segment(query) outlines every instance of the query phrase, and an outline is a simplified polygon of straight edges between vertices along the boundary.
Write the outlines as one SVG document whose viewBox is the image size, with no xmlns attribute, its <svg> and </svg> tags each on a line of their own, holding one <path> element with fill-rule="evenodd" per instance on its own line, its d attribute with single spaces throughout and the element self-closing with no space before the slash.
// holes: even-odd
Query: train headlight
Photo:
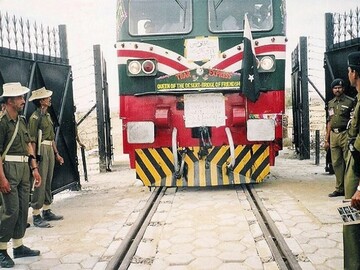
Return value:
<svg viewBox="0 0 360 270">
<path fill-rule="evenodd" d="M 141 69 L 141 65 L 139 61 L 132 61 L 128 63 L 128 70 L 130 74 L 134 75 L 138 75 L 140 73 Z"/>
<path fill-rule="evenodd" d="M 131 77 L 148 76 L 155 76 L 157 73 L 157 63 L 156 59 L 129 59 L 127 62 L 127 71 L 128 69 L 127 75 Z"/>
<path fill-rule="evenodd" d="M 275 57 L 273 56 L 262 56 L 264 57 L 260 57 L 259 62 L 259 72 L 271 72 L 275 71 Z"/>
<path fill-rule="evenodd" d="M 153 61 L 149 60 L 145 60 L 142 64 L 142 69 L 144 73 L 149 74 L 153 73 L 155 69 L 155 65 Z"/>
</svg>

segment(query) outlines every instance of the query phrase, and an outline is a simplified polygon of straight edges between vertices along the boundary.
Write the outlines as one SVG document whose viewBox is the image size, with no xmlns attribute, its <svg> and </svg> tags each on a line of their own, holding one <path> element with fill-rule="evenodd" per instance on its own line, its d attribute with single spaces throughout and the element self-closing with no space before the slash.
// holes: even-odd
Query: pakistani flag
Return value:
<svg viewBox="0 0 360 270">
<path fill-rule="evenodd" d="M 250 100 L 254 102 L 258 99 L 260 92 L 260 85 L 259 76 L 257 68 L 257 59 L 255 53 L 250 26 L 247 16 L 245 13 L 244 32 L 244 39 L 243 43 L 244 45 L 242 65 L 241 80 L 241 90 L 244 95 Z"/>
</svg>

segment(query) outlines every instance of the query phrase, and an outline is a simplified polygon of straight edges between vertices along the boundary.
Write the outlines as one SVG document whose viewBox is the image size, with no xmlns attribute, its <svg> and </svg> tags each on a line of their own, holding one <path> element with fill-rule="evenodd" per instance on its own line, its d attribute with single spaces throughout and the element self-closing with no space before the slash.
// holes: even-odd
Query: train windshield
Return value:
<svg viewBox="0 0 360 270">
<path fill-rule="evenodd" d="M 129 5 L 129 32 L 133 35 L 150 35 L 173 34 L 182 34 L 190 32 L 192 27 L 192 9 L 191 0 L 130 0 Z"/>
<path fill-rule="evenodd" d="M 209 16 L 209 27 L 212 32 L 233 32 L 242 31 L 244 23 L 243 23 L 245 14 L 247 14 L 251 28 L 255 31 L 266 31 L 272 29 L 273 25 L 273 17 L 272 0 L 261 0 L 257 1 L 251 0 L 208 0 Z"/>
</svg>

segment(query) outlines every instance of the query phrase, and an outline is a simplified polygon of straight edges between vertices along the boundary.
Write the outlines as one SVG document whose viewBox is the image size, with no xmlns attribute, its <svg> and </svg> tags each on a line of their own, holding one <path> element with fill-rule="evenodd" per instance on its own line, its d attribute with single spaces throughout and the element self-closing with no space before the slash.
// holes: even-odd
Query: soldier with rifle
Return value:
<svg viewBox="0 0 360 270">
<path fill-rule="evenodd" d="M 54 214 L 51 209 L 51 204 L 53 200 L 51 189 L 55 160 L 61 165 L 65 162 L 59 153 L 55 141 L 55 134 L 52 120 L 48 110 L 51 105 L 51 101 L 52 91 L 48 90 L 44 87 L 41 88 L 33 91 L 29 101 L 33 101 L 37 108 L 37 110 L 30 116 L 29 123 L 29 129 L 31 141 L 35 149 L 37 149 L 40 174 L 42 176 L 43 182 L 41 186 L 34 190 L 31 202 L 31 206 L 33 209 L 33 222 L 34 226 L 42 228 L 47 228 L 52 226 L 46 221 L 62 220 L 63 216 Z"/>
</svg>

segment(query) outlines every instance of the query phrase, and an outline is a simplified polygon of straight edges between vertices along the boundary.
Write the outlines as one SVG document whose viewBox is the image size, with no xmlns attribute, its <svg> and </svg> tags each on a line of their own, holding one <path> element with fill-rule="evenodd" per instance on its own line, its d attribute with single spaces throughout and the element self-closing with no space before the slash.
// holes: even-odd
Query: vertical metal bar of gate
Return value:
<svg viewBox="0 0 360 270">
<path fill-rule="evenodd" d="M 302 104 L 301 108 L 302 112 L 302 123 L 300 153 L 300 159 L 310 159 L 310 138 L 309 115 L 309 107 L 308 84 L 308 72 L 307 49 L 307 37 L 300 37 L 300 59 L 301 79 L 300 77 L 301 83 L 301 100 Z"/>
<path fill-rule="evenodd" d="M 298 90 L 299 88 L 299 81 L 298 77 L 299 71 L 299 46 L 298 44 L 292 53 L 292 85 L 291 89 L 292 97 L 292 104 L 293 126 L 293 131 L 292 133 L 293 137 L 293 141 L 297 154 L 299 151 L 299 134 L 298 129 L 300 121 L 298 116 L 299 112 L 298 108 L 299 104 L 298 97 L 300 91 Z"/>
<path fill-rule="evenodd" d="M 325 16 L 325 35 L 326 40 L 325 41 L 326 51 L 328 51 L 329 50 L 331 45 L 333 45 L 334 41 L 334 25 L 333 14 L 331 13 L 326 13 Z"/>
<path fill-rule="evenodd" d="M 106 156 L 105 141 L 104 120 L 103 91 L 102 68 L 102 60 L 100 45 L 93 45 L 94 61 L 95 82 L 96 98 L 97 119 L 98 137 L 99 161 L 99 166 L 100 172 L 106 172 Z"/>
<path fill-rule="evenodd" d="M 65 87 L 62 99 L 60 113 L 58 119 L 59 126 L 56 129 L 55 141 L 57 144 L 58 140 L 59 134 L 62 122 L 63 122 L 62 117 L 63 119 L 63 114 L 65 109 L 67 96 L 70 82 L 71 74 L 71 69 L 70 67 L 67 76 Z"/>
<path fill-rule="evenodd" d="M 59 25 L 59 34 L 60 52 L 60 57 L 63 62 L 67 64 L 69 64 L 68 55 L 67 38 L 66 25 Z"/>
<path fill-rule="evenodd" d="M 103 60 L 103 71 L 104 99 L 104 113 L 105 127 L 105 131 L 106 137 L 105 135 L 106 151 L 106 161 L 107 159 L 106 165 L 106 169 L 107 171 L 111 171 L 112 158 L 112 139 L 111 132 L 110 109 L 108 105 L 109 103 L 108 83 L 107 80 L 107 69 L 106 62 L 107 61 Z"/>
<path fill-rule="evenodd" d="M 29 94 L 28 92 L 26 96 L 26 101 L 29 101 L 28 100 L 31 94 L 32 86 L 34 79 L 35 72 L 37 64 L 37 63 L 38 62 L 34 61 L 32 66 L 31 68 L 31 72 L 29 80 L 28 87 L 30 90 Z M 29 102 L 27 102 L 25 103 L 25 107 L 23 111 L 23 115 L 26 115 L 28 108 L 28 106 Z"/>
</svg>

